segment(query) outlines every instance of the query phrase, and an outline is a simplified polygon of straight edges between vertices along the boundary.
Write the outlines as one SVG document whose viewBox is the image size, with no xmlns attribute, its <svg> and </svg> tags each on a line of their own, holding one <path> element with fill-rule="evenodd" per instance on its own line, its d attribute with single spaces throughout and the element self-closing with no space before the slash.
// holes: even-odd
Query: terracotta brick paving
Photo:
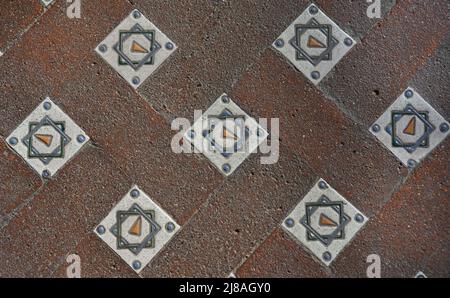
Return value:
<svg viewBox="0 0 450 298">
<path fill-rule="evenodd" d="M 414 170 L 409 170 L 369 132 L 370 126 L 408 86 L 414 87 L 445 119 L 449 117 L 448 93 L 449 31 L 446 1 L 383 1 L 381 20 L 366 17 L 366 1 L 315 1 L 317 5 L 358 43 L 317 87 L 271 47 L 272 42 L 310 5 L 308 1 L 269 0 L 259 1 L 165 1 L 82 1 L 81 20 L 66 17 L 66 2 L 56 0 L 47 10 L 37 1 L 2 1 L 0 8 L 0 88 L 0 277 L 66 277 L 67 255 L 80 255 L 83 277 L 136 277 L 136 273 L 92 232 L 135 183 L 183 227 L 141 273 L 141 277 L 226 277 L 233 271 L 239 277 L 366 277 L 367 255 L 379 254 L 382 277 L 412 277 L 420 270 L 430 277 L 450 277 L 449 198 L 449 140 L 444 141 Z M 253 118 L 280 118 L 280 155 L 277 163 L 265 166 L 260 163 L 261 154 L 253 154 L 229 177 L 223 176 L 203 155 L 175 154 L 170 147 L 175 131 L 171 129 L 171 121 L 179 116 L 193 120 L 195 109 L 205 110 L 225 91 L 239 106 Z M 298 241 L 280 227 L 284 219 L 319 179 L 323 178 L 370 219 L 367 225 L 353 238 L 329 267 L 325 266 Z M 90 136 L 91 141 L 50 180 L 41 179 L 7 144 L 7 137 L 47 95 Z M 136 91 L 95 53 L 94 49 L 136 7 L 179 47 Z"/>
</svg>

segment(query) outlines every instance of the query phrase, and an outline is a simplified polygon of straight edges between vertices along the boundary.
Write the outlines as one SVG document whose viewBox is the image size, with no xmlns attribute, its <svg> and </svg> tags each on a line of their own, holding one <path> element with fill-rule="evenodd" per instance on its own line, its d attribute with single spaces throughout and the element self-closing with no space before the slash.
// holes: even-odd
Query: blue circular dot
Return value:
<svg viewBox="0 0 450 298">
<path fill-rule="evenodd" d="M 18 143 L 18 139 L 16 137 L 12 137 L 9 139 L 9 143 L 12 145 L 16 145 Z"/>
<path fill-rule="evenodd" d="M 316 80 L 318 80 L 320 77 L 320 72 L 316 71 L 314 71 L 311 73 L 311 77 Z"/>
<path fill-rule="evenodd" d="M 409 90 L 408 89 L 405 93 L 405 97 L 408 98 L 412 98 L 414 94 L 413 91 Z"/>
<path fill-rule="evenodd" d="M 135 270 L 139 270 L 141 267 L 141 262 L 136 260 L 137 261 L 134 261 L 132 265 Z"/>
<path fill-rule="evenodd" d="M 49 170 L 45 170 L 42 172 L 42 176 L 45 178 L 49 178 L 51 175 L 50 171 Z"/>
<path fill-rule="evenodd" d="M 81 143 L 85 142 L 86 139 L 84 135 L 79 135 L 77 136 L 77 140 L 80 144 Z"/>
<path fill-rule="evenodd" d="M 132 190 L 130 194 L 132 198 L 136 198 L 139 197 L 140 193 L 137 189 L 133 189 L 135 190 Z"/>
<path fill-rule="evenodd" d="M 309 10 L 310 13 L 313 14 L 317 14 L 318 12 L 318 8 L 315 6 L 311 6 Z"/>
<path fill-rule="evenodd" d="M 174 223 L 170 222 L 168 223 L 167 223 L 165 227 L 168 232 L 173 232 L 175 230 L 175 226 Z"/>
<path fill-rule="evenodd" d="M 295 225 L 295 221 L 291 218 L 289 218 L 285 220 L 285 223 L 287 227 L 291 228 Z"/>
<path fill-rule="evenodd" d="M 328 252 L 323 253 L 322 257 L 323 259 L 323 260 L 327 261 L 327 262 L 331 260 L 332 256 L 330 252 L 326 251 Z"/>
<path fill-rule="evenodd" d="M 165 46 L 167 50 L 173 50 L 174 48 L 174 44 L 170 42 L 167 42 Z"/>
<path fill-rule="evenodd" d="M 380 130 L 380 126 L 377 124 L 373 125 L 372 128 L 373 132 L 379 132 Z"/>
<path fill-rule="evenodd" d="M 138 85 L 140 82 L 140 78 L 136 76 L 136 78 L 135 76 L 132 80 L 132 82 L 134 85 Z"/>
<path fill-rule="evenodd" d="M 107 231 L 106 230 L 104 226 L 103 225 L 99 225 L 101 226 L 98 226 L 96 230 L 97 230 L 97 233 L 102 235 L 103 234 Z"/>
<path fill-rule="evenodd" d="M 285 44 L 283 39 L 278 39 L 277 41 L 276 39 L 275 45 L 279 48 L 283 47 L 284 45 Z"/>
<path fill-rule="evenodd" d="M 231 166 L 228 164 L 224 164 L 222 167 L 222 168 L 225 173 L 229 173 L 231 169 Z"/>
<path fill-rule="evenodd" d="M 442 123 L 440 126 L 440 131 L 444 133 L 449 131 L 449 125 L 446 123 Z"/>
<path fill-rule="evenodd" d="M 45 110 L 50 110 L 51 108 L 51 103 L 49 102 L 45 102 L 43 106 Z"/>
<path fill-rule="evenodd" d="M 320 181 L 319 184 L 318 183 L 320 189 L 324 189 L 328 188 L 328 186 L 324 181 Z"/>
<path fill-rule="evenodd" d="M 355 216 L 355 220 L 359 223 L 362 223 L 364 221 L 364 217 L 360 214 L 358 214 Z"/>
</svg>

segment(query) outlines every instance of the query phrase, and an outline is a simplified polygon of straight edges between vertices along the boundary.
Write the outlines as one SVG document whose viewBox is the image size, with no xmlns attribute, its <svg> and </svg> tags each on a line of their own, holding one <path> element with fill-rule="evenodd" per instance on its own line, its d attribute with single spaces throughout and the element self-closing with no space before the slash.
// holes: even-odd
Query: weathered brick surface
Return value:
<svg viewBox="0 0 450 298">
<path fill-rule="evenodd" d="M 1 2 L 0 17 L 0 51 L 5 52 L 6 48 L 11 46 L 33 23 L 44 11 L 43 7 L 38 1 L 30 0 L 5 0 Z"/>
<path fill-rule="evenodd" d="M 109 246 L 98 238 L 94 233 L 90 233 L 77 244 L 77 246 L 67 251 L 67 255 L 72 254 L 76 254 L 80 257 L 81 273 L 81 278 L 136 278 L 137 276 L 135 272 L 109 248 Z M 65 258 L 63 258 L 58 268 L 52 276 L 58 278 L 63 278 L 67 277 L 67 269 L 70 263 L 67 263 Z"/>
<path fill-rule="evenodd" d="M 36 191 L 37 191 L 42 184 L 41 180 L 37 174 L 27 166 L 25 162 L 8 148 L 3 139 L 0 139 L 0 228 L 5 222 L 7 220 L 6 216 L 8 215 L 23 203 Z"/>
<path fill-rule="evenodd" d="M 364 38 L 362 43 L 355 46 L 350 52 L 337 66 L 331 75 L 322 82 L 321 89 L 338 102 L 340 106 L 359 121 L 368 127 L 383 113 L 406 88 L 409 81 L 436 51 L 448 29 L 447 13 L 448 9 L 446 1 L 442 0 L 436 1 L 407 0 L 398 2 L 391 12 L 388 18 L 382 21 Z"/>
<path fill-rule="evenodd" d="M 233 97 L 239 99 L 240 104 L 253 115 L 268 118 L 280 118 L 280 140 L 281 146 L 286 146 L 291 150 L 298 153 L 301 158 L 307 161 L 310 167 L 319 175 L 326 180 L 339 192 L 356 206 L 369 215 L 379 210 L 395 188 L 406 176 L 407 170 L 384 148 L 370 134 L 362 125 L 357 124 L 343 114 L 336 105 L 322 95 L 319 90 L 315 89 L 302 74 L 297 72 L 271 50 L 267 50 L 263 55 L 259 63 L 254 65 L 243 77 L 232 93 Z"/>
<path fill-rule="evenodd" d="M 327 269 L 317 261 L 299 244 L 290 236 L 280 228 L 277 228 L 256 250 L 236 272 L 236 276 L 242 278 L 265 277 L 270 277 L 275 278 L 279 277 L 298 278 L 322 278 L 331 276 L 331 270 Z"/>
<path fill-rule="evenodd" d="M 285 215 L 300 198 L 307 193 L 317 178 L 301 160 L 297 154 L 282 149 L 279 163 L 272 165 L 260 165 L 258 156 L 254 155 L 242 165 L 232 177 L 228 178 L 226 183 L 212 194 L 208 202 L 183 228 L 156 260 L 143 271 L 143 275 L 148 277 L 167 276 L 226 277 L 247 256 L 256 248 L 283 219 Z"/>
<path fill-rule="evenodd" d="M 431 104 L 444 118 L 449 119 L 450 117 L 450 107 L 448 98 L 448 94 L 450 94 L 449 73 L 448 67 L 450 64 L 450 31 L 447 31 L 446 36 L 439 47 L 435 55 L 431 57 L 426 65 L 414 76 L 409 84 Z"/>
<path fill-rule="evenodd" d="M 55 179 L 51 181 L 13 218 L 9 224 L 0 231 L 0 276 L 28 276 L 50 276 L 60 263 L 65 261 L 66 254 L 70 253 L 73 247 L 105 217 L 109 211 L 131 187 L 132 181 L 121 173 L 114 165 L 114 161 L 99 149 L 88 146 L 58 173 Z"/>
<path fill-rule="evenodd" d="M 78 253 L 82 262 L 82 275 L 86 277 L 136 277 L 135 273 L 105 244 L 93 234 L 92 230 L 135 182 L 184 227 L 142 273 L 144 277 L 169 276 L 227 276 L 232 271 L 243 277 L 365 277 L 367 255 L 377 253 L 381 256 L 383 276 L 413 276 L 419 269 L 432 277 L 449 276 L 449 237 L 441 232 L 449 229 L 448 172 L 448 139 L 411 174 L 368 131 L 368 127 L 397 97 L 408 85 L 412 85 L 445 117 L 449 116 L 447 93 L 449 40 L 446 1 L 383 1 L 383 20 L 366 18 L 366 1 L 315 1 L 318 5 L 348 33 L 359 42 L 317 88 L 270 47 L 271 43 L 308 5 L 309 1 L 188 1 L 98 0 L 82 2 L 82 19 L 67 19 L 65 1 L 59 1 L 35 22 L 43 8 L 36 1 L 17 6 L 18 1 L 3 1 L 0 6 L 0 48 L 14 44 L 0 60 L 0 217 L 10 213 L 0 230 L 0 276 L 65 276 L 67 254 Z M 252 155 L 231 177 L 225 178 L 202 156 L 174 154 L 170 147 L 173 132 L 168 120 L 181 116 L 192 119 L 194 109 L 205 109 L 223 92 L 229 93 L 238 104 L 253 117 L 281 118 L 280 162 L 273 165 L 260 165 L 258 155 Z M 372 219 L 327 269 L 304 248 L 279 228 L 282 220 L 310 189 L 320 176 Z M 56 179 L 42 185 L 41 178 L 1 142 L 46 96 L 50 96 L 92 139 L 92 143 L 59 172 Z M 138 8 L 180 47 L 136 92 L 93 50 L 133 8 Z"/>
<path fill-rule="evenodd" d="M 333 270 L 337 276 L 346 277 L 365 276 L 367 266 L 366 261 L 367 256 L 371 254 L 378 254 L 381 258 L 381 271 L 383 277 L 414 277 L 418 271 L 423 271 L 428 277 L 450 277 L 450 256 L 448 248 L 450 244 L 450 239 L 447 232 L 450 228 L 449 220 L 450 212 L 449 188 L 450 184 L 450 169 L 448 161 L 450 140 L 448 140 L 436 150 L 436 154 L 422 163 L 413 174 L 385 206 L 380 214 L 370 220 L 366 227 L 361 231 L 359 236 L 345 249 L 332 265 Z"/>
<path fill-rule="evenodd" d="M 169 64 L 164 66 L 140 88 L 139 92 L 159 111 L 170 119 L 180 116 L 192 118 L 194 109 L 206 109 L 222 92 L 229 92 L 233 85 L 251 64 L 259 60 L 261 54 L 303 11 L 309 5 L 308 1 L 273 0 L 265 1 L 254 0 L 250 1 L 148 1 L 137 0 L 137 4 L 147 16 L 179 45 L 178 52 L 172 56 Z M 367 20 L 360 22 L 366 12 L 365 2 L 359 1 L 330 1 L 326 0 L 317 2 L 337 23 L 342 22 L 344 27 L 362 37 L 377 20 Z M 391 6 L 390 4 L 385 6 L 385 13 Z"/>
<path fill-rule="evenodd" d="M 96 46 L 132 9 L 130 5 L 120 2 L 102 1 L 104 16 L 98 14 L 98 3 L 86 2 L 83 7 L 84 20 L 67 20 L 64 10 L 55 8 L 47 12 L 46 17 L 39 26 L 29 31 L 20 43 L 21 49 L 14 52 L 7 61 L 2 61 L 1 71 L 5 73 L 1 80 L 5 83 L 0 86 L 5 98 L 17 98 L 15 90 L 22 90 L 17 101 L 7 100 L 1 102 L 0 114 L 4 122 L 0 132 L 7 134 L 20 123 L 16 120 L 25 118 L 42 99 L 43 95 L 48 95 L 87 132 L 96 144 L 110 153 L 117 162 L 120 168 L 128 173 L 133 179 L 139 185 L 180 223 L 185 222 L 205 200 L 211 191 L 221 183 L 223 177 L 205 161 L 190 156 L 174 154 L 170 147 L 171 139 L 175 132 L 170 129 L 170 125 L 160 116 L 121 78 L 93 51 Z M 39 46 L 49 42 L 47 36 L 54 36 L 50 47 Z M 46 31 L 44 35 L 34 31 Z"/>
</svg>

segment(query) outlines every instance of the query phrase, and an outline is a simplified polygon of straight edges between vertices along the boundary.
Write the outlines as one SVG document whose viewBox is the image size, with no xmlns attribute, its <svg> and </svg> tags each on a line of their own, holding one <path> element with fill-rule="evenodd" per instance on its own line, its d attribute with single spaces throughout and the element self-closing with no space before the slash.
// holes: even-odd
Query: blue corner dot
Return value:
<svg viewBox="0 0 450 298">
<path fill-rule="evenodd" d="M 141 268 L 141 262 L 136 260 L 136 262 L 135 260 L 132 264 L 133 269 L 138 270 Z"/>
<path fill-rule="evenodd" d="M 311 77 L 316 80 L 318 80 L 320 77 L 320 73 L 318 71 L 314 71 L 311 73 Z"/>
<path fill-rule="evenodd" d="M 103 225 L 99 225 L 101 226 L 98 226 L 96 230 L 98 234 L 103 235 L 106 231 L 105 227 Z"/>
<path fill-rule="evenodd" d="M 48 178 L 52 175 L 51 174 L 49 170 L 44 170 L 42 173 L 42 177 L 47 178 Z"/>
<path fill-rule="evenodd" d="M 168 232 L 173 232 L 175 230 L 175 226 L 172 222 L 168 222 L 170 223 L 167 223 L 165 227 Z"/>
<path fill-rule="evenodd" d="M 331 253 L 327 251 L 328 252 L 324 252 L 322 256 L 323 260 L 326 260 L 324 261 L 328 262 L 330 261 L 332 257 Z"/>
<path fill-rule="evenodd" d="M 372 131 L 377 133 L 378 132 L 379 132 L 381 128 L 380 127 L 378 124 L 376 124 L 372 126 Z"/>
<path fill-rule="evenodd" d="M 136 198 L 139 197 L 140 193 L 137 189 L 133 189 L 130 193 L 130 194 L 132 198 Z"/>
<path fill-rule="evenodd" d="M 228 164 L 224 164 L 222 167 L 222 168 L 225 173 L 229 173 L 231 169 L 231 166 Z"/>
<path fill-rule="evenodd" d="M 320 181 L 318 185 L 320 189 L 324 189 L 328 188 L 328 186 L 324 181 Z"/>
<path fill-rule="evenodd" d="M 445 123 L 442 123 L 440 126 L 440 131 L 444 133 L 449 131 L 449 124 Z"/>
<path fill-rule="evenodd" d="M 165 48 L 168 50 L 173 50 L 174 48 L 174 44 L 170 42 L 168 42 L 165 44 Z"/>
<path fill-rule="evenodd" d="M 285 225 L 290 228 L 291 228 L 295 225 L 295 221 L 291 218 L 289 218 L 285 220 Z"/>
<path fill-rule="evenodd" d="M 50 102 L 45 102 L 43 105 L 44 109 L 46 110 L 50 110 L 52 105 L 51 104 Z"/>
<path fill-rule="evenodd" d="M 78 135 L 77 137 L 77 141 L 80 143 L 84 143 L 86 139 L 84 135 Z"/>
<path fill-rule="evenodd" d="M 18 139 L 15 137 L 11 137 L 9 140 L 9 144 L 12 145 L 16 145 L 18 143 Z"/>
<path fill-rule="evenodd" d="M 412 98 L 414 94 L 412 90 L 407 90 L 405 93 L 405 97 L 408 98 Z"/>
</svg>

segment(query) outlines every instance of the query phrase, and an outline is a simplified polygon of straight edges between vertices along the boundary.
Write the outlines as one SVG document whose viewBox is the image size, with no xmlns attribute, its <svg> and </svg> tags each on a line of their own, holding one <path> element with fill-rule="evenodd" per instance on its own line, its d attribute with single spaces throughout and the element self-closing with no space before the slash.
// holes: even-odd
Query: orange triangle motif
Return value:
<svg viewBox="0 0 450 298">
<path fill-rule="evenodd" d="M 322 213 L 320 216 L 319 223 L 319 225 L 324 226 L 326 226 L 335 227 L 339 225 L 327 216 Z"/>
<path fill-rule="evenodd" d="M 142 232 L 142 220 L 139 216 L 133 224 L 129 231 L 129 234 L 137 236 L 140 236 Z"/>
<path fill-rule="evenodd" d="M 135 41 L 134 40 L 131 47 L 131 51 L 135 53 L 148 53 L 148 50 L 146 49 L 138 43 Z"/>
<path fill-rule="evenodd" d="M 53 136 L 52 135 L 40 134 L 35 134 L 35 136 L 36 138 L 47 146 L 49 147 L 51 145 L 53 138 Z"/>
<path fill-rule="evenodd" d="M 407 126 L 403 132 L 406 134 L 411 135 L 415 135 L 416 131 L 416 117 L 413 117 L 409 122 Z"/>
<path fill-rule="evenodd" d="M 308 42 L 307 45 L 309 48 L 326 48 L 326 46 L 318 40 L 312 36 L 309 36 Z"/>
<path fill-rule="evenodd" d="M 230 132 L 230 131 L 225 128 L 223 128 L 223 138 L 228 139 L 226 138 L 230 138 L 236 140 L 239 138 L 234 134 Z"/>
</svg>

